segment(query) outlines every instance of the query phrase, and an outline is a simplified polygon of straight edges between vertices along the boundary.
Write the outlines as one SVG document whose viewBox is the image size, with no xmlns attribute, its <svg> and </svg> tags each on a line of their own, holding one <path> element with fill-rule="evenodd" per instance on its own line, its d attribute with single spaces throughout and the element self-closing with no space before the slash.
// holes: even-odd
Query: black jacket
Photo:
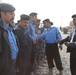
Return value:
<svg viewBox="0 0 76 75">
<path fill-rule="evenodd" d="M 31 66 L 31 55 L 32 47 L 32 43 L 29 37 L 27 36 L 29 35 L 24 33 L 24 29 L 19 26 L 15 29 L 15 32 L 17 35 L 19 42 L 20 47 L 19 54 L 19 67 L 22 68 L 20 67 L 25 68 L 26 68 L 30 66 Z"/>
<path fill-rule="evenodd" d="M 11 51 L 10 45 L 8 37 L 8 33 L 7 30 L 4 29 L 4 26 L 2 20 L 0 18 L 0 75 L 12 75 L 12 64 Z"/>
<path fill-rule="evenodd" d="M 75 33 L 73 40 L 73 42 L 69 44 L 71 45 L 68 47 L 67 48 L 67 52 L 70 52 L 70 54 L 72 57 L 76 57 L 76 35 Z M 62 40 L 61 43 L 62 44 L 65 42 L 70 42 L 71 38 L 71 36 L 68 36 L 68 37 Z"/>
</svg>

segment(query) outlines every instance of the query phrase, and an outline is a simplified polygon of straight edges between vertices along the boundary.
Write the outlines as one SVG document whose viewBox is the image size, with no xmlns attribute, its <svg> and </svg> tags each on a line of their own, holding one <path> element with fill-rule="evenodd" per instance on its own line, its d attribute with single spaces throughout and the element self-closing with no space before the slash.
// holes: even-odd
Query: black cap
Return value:
<svg viewBox="0 0 76 75">
<path fill-rule="evenodd" d="M 34 12 L 33 12 L 28 15 L 30 16 L 36 16 L 38 14 Z"/>
<path fill-rule="evenodd" d="M 42 23 L 49 22 L 52 26 L 53 24 L 54 23 L 49 20 L 51 19 L 46 19 L 42 21 L 44 22 Z"/>
<path fill-rule="evenodd" d="M 71 18 L 76 18 L 76 14 L 75 14 L 71 16 L 73 17 Z"/>
<path fill-rule="evenodd" d="M 21 20 L 29 20 L 29 16 L 25 14 L 21 14 L 23 15 L 20 15 Z"/>
<path fill-rule="evenodd" d="M 15 11 L 15 7 L 14 9 L 13 5 L 6 3 L 0 3 L 0 11 L 9 12 L 14 12 Z"/>
<path fill-rule="evenodd" d="M 50 23 L 50 20 L 49 19 L 45 19 L 44 21 L 43 19 L 43 23 L 48 22 Z"/>
</svg>

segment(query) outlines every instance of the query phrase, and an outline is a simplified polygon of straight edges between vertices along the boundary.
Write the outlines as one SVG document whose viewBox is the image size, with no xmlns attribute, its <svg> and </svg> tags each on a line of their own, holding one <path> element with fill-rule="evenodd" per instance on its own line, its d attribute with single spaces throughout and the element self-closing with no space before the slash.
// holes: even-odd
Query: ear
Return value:
<svg viewBox="0 0 76 75">
<path fill-rule="evenodd" d="M 2 10 L 1 15 L 5 15 L 5 11 L 4 13 Z"/>
</svg>

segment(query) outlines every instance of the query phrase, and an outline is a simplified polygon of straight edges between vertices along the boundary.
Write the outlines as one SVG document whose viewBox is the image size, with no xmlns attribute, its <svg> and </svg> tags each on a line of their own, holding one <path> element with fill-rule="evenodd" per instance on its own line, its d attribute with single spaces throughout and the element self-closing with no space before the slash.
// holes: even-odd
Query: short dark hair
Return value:
<svg viewBox="0 0 76 75">
<path fill-rule="evenodd" d="M 53 25 L 53 22 L 51 22 L 51 25 Z"/>
<path fill-rule="evenodd" d="M 71 16 L 73 17 L 71 18 L 76 18 L 76 14 L 75 14 Z"/>
<path fill-rule="evenodd" d="M 23 15 L 20 15 L 20 20 L 29 20 L 29 16 L 25 14 L 21 14 Z"/>
<path fill-rule="evenodd" d="M 51 23 L 49 19 L 45 19 L 44 21 L 43 19 L 43 23 L 47 22 Z"/>
<path fill-rule="evenodd" d="M 33 12 L 28 15 L 30 16 L 36 16 L 38 14 L 34 12 Z"/>
<path fill-rule="evenodd" d="M 53 25 L 53 21 L 52 23 L 49 19 L 45 19 L 44 21 L 43 19 L 43 23 L 48 22 L 52 25 Z"/>
</svg>

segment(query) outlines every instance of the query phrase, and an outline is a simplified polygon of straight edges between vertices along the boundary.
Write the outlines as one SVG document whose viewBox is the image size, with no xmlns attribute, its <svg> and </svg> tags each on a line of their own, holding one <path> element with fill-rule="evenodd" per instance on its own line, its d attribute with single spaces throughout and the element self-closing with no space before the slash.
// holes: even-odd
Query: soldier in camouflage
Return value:
<svg viewBox="0 0 76 75">
<path fill-rule="evenodd" d="M 37 73 L 38 69 L 38 66 L 41 65 L 40 61 L 42 61 L 45 57 L 45 42 L 41 39 L 39 39 L 37 45 L 36 43 L 35 56 L 35 61 L 33 67 L 33 73 L 36 75 L 40 75 L 38 71 Z M 44 29 L 44 27 L 39 28 L 40 23 L 40 19 L 39 19 L 35 22 L 36 28 L 36 34 L 39 35 L 43 33 Z"/>
</svg>

